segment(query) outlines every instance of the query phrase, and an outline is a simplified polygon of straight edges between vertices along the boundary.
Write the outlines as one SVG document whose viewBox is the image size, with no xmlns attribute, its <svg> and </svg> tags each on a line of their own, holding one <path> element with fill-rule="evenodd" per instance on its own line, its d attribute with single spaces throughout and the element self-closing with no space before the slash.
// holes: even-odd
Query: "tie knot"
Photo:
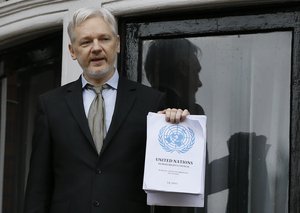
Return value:
<svg viewBox="0 0 300 213">
<path fill-rule="evenodd" d="M 102 91 L 103 87 L 101 86 L 93 86 L 92 90 L 93 88 L 93 90 L 96 94 L 100 94 Z"/>
<path fill-rule="evenodd" d="M 107 84 L 102 85 L 100 86 L 96 86 L 88 84 L 87 83 L 87 88 L 93 90 L 97 95 L 101 93 L 103 89 L 104 89 L 108 88 Z"/>
</svg>

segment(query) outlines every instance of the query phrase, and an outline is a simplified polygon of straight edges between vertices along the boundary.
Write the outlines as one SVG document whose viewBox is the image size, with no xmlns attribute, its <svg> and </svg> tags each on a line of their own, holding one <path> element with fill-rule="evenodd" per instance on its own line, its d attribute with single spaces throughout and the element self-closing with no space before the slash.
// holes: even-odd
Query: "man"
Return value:
<svg viewBox="0 0 300 213">
<path fill-rule="evenodd" d="M 114 64 L 120 47 L 115 19 L 107 10 L 99 9 L 84 8 L 76 11 L 68 29 L 71 42 L 69 47 L 72 58 L 78 61 L 83 70 L 81 77 L 76 81 L 44 94 L 39 98 L 38 113 L 33 141 L 33 147 L 25 201 L 25 213 L 117 213 L 150 212 L 146 204 L 146 196 L 142 189 L 142 184 L 146 135 L 146 117 L 149 111 L 156 112 L 164 108 L 164 95 L 152 89 L 121 77 L 115 69 Z M 101 125 L 105 127 L 102 134 L 91 135 L 95 127 L 90 121 L 90 110 L 94 104 L 97 99 L 103 106 L 104 121 Z M 166 120 L 176 123 L 184 119 L 189 114 L 187 110 L 166 109 L 159 113 L 166 113 Z M 95 87 L 105 85 L 100 97 L 95 94 L 91 85 Z M 100 135 L 104 138 L 100 145 L 95 143 Z"/>
</svg>

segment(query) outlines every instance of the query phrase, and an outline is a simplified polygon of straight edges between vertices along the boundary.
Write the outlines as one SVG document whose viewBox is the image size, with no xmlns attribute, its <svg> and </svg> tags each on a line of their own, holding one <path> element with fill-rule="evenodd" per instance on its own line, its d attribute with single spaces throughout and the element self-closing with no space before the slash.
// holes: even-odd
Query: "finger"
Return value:
<svg viewBox="0 0 300 213">
<path fill-rule="evenodd" d="M 187 117 L 189 114 L 190 116 L 190 112 L 186 109 L 184 110 L 183 110 L 180 120 L 180 121 L 184 121 Z"/>
<path fill-rule="evenodd" d="M 165 114 L 167 109 L 159 111 L 156 113 L 161 114 Z"/>
<path fill-rule="evenodd" d="M 179 109 L 176 111 L 175 119 L 175 123 L 179 123 L 181 121 L 183 110 Z"/>
<path fill-rule="evenodd" d="M 161 114 L 165 114 L 165 119 L 168 123 L 170 121 L 171 111 L 171 109 L 170 108 L 166 109 L 162 111 L 159 111 L 163 113 Z"/>
<path fill-rule="evenodd" d="M 169 121 L 172 123 L 176 123 L 176 121 L 177 109 L 173 108 L 170 110 L 170 117 Z"/>
</svg>

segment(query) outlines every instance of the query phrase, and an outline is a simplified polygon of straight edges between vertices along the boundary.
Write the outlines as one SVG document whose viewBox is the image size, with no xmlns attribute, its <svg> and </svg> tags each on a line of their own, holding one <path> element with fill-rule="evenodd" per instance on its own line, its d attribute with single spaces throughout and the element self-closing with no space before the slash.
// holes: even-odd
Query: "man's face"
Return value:
<svg viewBox="0 0 300 213">
<path fill-rule="evenodd" d="M 93 17 L 88 19 L 79 25 L 74 29 L 74 39 L 69 46 L 69 48 L 72 58 L 77 60 L 83 70 L 83 73 L 86 79 L 91 82 L 102 82 L 107 80 L 113 75 L 114 71 L 114 64 L 118 53 L 120 49 L 119 37 L 113 33 L 111 27 L 101 18 L 97 17 Z"/>
</svg>

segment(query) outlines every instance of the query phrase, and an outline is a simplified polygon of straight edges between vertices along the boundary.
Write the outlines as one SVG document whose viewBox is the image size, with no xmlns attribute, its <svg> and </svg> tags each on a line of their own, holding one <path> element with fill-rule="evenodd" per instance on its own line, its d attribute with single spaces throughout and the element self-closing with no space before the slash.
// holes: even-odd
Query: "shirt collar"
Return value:
<svg viewBox="0 0 300 213">
<path fill-rule="evenodd" d="M 119 75 L 117 70 L 116 68 L 113 75 L 106 83 L 108 86 L 109 84 L 109 87 L 114 89 L 117 90 L 118 85 Z M 82 74 L 81 76 L 82 86 L 82 88 L 86 88 L 84 87 L 88 84 L 90 84 L 85 78 Z"/>
</svg>

